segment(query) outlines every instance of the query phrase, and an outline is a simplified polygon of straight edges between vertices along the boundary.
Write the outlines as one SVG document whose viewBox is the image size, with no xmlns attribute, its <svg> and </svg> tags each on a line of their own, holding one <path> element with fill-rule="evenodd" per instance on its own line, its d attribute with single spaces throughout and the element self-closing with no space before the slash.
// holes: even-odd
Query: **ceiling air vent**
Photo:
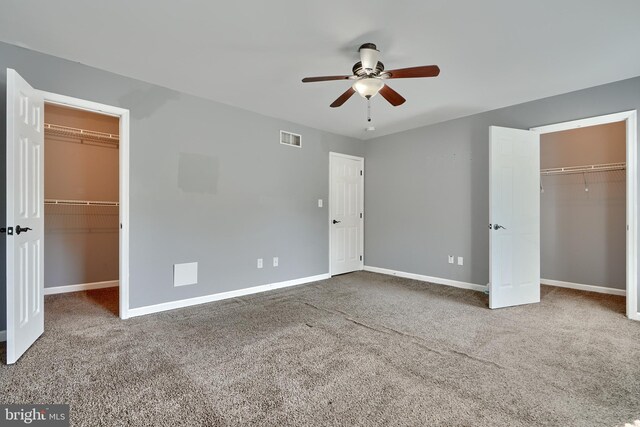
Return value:
<svg viewBox="0 0 640 427">
<path fill-rule="evenodd" d="M 286 145 L 298 147 L 301 147 L 301 135 L 281 130 L 280 133 L 280 143 Z"/>
</svg>

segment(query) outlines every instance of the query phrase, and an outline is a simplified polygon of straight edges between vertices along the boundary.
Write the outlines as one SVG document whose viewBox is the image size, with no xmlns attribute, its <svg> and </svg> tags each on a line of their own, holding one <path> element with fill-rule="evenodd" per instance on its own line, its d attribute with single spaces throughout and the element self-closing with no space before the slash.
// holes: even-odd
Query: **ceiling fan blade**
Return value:
<svg viewBox="0 0 640 427">
<path fill-rule="evenodd" d="M 408 78 L 431 77 L 435 77 L 439 75 L 440 71 L 439 67 L 436 65 L 431 65 L 429 66 L 423 66 L 406 68 L 386 71 L 390 75 L 388 78 L 392 79 L 395 78 Z"/>
<path fill-rule="evenodd" d="M 350 88 L 346 91 L 331 104 L 330 107 L 335 108 L 340 106 L 344 104 L 355 92 L 355 91 L 352 87 L 348 87 Z"/>
<path fill-rule="evenodd" d="M 394 106 L 398 106 L 404 103 L 406 100 L 405 98 L 385 84 L 379 92 L 381 96 L 383 96 L 388 102 Z"/>
<path fill-rule="evenodd" d="M 343 76 L 331 76 L 311 77 L 307 77 L 302 79 L 302 83 L 315 82 L 325 81 L 338 80 L 344 80 L 349 79 L 353 76 L 349 75 L 345 75 Z"/>
</svg>

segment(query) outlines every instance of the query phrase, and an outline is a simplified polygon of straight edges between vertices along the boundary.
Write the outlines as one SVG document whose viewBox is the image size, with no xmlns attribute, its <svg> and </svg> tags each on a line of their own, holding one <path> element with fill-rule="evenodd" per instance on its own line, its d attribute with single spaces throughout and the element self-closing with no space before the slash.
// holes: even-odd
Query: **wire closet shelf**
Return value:
<svg viewBox="0 0 640 427">
<path fill-rule="evenodd" d="M 46 123 L 44 123 L 44 130 L 47 135 L 65 138 L 79 139 L 82 142 L 86 141 L 89 142 L 104 144 L 117 148 L 119 144 L 119 134 L 114 134 L 101 132 L 58 125 Z"/>
<path fill-rule="evenodd" d="M 44 203 L 47 205 L 73 206 L 119 206 L 119 202 L 113 201 L 102 201 L 80 200 L 53 199 L 45 199 Z"/>
<path fill-rule="evenodd" d="M 562 167 L 541 169 L 540 173 L 542 176 L 557 175 L 580 174 L 598 172 L 602 172 L 624 170 L 626 169 L 626 162 L 620 162 L 618 163 L 612 163 L 577 166 Z"/>
</svg>

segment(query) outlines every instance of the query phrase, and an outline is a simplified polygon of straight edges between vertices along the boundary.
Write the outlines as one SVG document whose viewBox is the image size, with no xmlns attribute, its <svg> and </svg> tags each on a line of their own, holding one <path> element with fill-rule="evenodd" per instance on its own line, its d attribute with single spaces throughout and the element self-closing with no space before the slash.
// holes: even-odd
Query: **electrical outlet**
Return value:
<svg viewBox="0 0 640 427">
<path fill-rule="evenodd" d="M 454 257 L 453 255 L 449 255 L 448 258 L 448 262 L 449 264 L 453 264 L 454 262 Z"/>
<path fill-rule="evenodd" d="M 279 258 L 277 257 L 273 257 L 273 267 L 278 267 L 279 263 Z"/>
<path fill-rule="evenodd" d="M 457 259 L 457 264 L 460 266 L 464 265 L 463 264 L 463 257 L 459 256 Z"/>
<path fill-rule="evenodd" d="M 321 208 L 323 207 L 323 199 L 318 199 L 318 207 Z"/>
<path fill-rule="evenodd" d="M 263 268 L 263 260 L 262 258 L 258 258 L 257 261 L 257 268 L 259 269 Z"/>
</svg>

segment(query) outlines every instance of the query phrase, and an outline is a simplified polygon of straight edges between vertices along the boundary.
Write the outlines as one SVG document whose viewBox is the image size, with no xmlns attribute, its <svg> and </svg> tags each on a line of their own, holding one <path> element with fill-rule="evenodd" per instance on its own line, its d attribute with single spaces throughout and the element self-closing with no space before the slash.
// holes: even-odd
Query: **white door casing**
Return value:
<svg viewBox="0 0 640 427">
<path fill-rule="evenodd" d="M 7 205 L 6 270 L 7 304 L 7 363 L 11 364 L 16 362 L 44 331 L 43 241 L 44 231 L 44 133 L 43 129 L 44 115 L 44 101 L 42 95 L 28 84 L 15 70 L 7 69 L 7 100 L 6 183 Z M 29 228 L 26 232 L 21 228 Z"/>
<path fill-rule="evenodd" d="M 363 269 L 364 195 L 364 158 L 350 156 L 337 153 L 330 153 L 330 180 L 329 213 L 330 241 L 330 274 L 335 275 Z"/>
<path fill-rule="evenodd" d="M 40 91 L 44 98 L 44 102 L 100 114 L 119 117 L 119 201 L 120 231 L 119 254 L 120 261 L 119 286 L 119 314 L 121 319 L 129 319 L 129 303 L 129 166 L 129 129 L 130 115 L 129 110 L 91 101 L 45 91 Z"/>
<path fill-rule="evenodd" d="M 489 305 L 491 309 L 540 302 L 540 247 L 539 134 L 533 131 L 506 128 L 490 126 L 490 272 Z"/>
</svg>

